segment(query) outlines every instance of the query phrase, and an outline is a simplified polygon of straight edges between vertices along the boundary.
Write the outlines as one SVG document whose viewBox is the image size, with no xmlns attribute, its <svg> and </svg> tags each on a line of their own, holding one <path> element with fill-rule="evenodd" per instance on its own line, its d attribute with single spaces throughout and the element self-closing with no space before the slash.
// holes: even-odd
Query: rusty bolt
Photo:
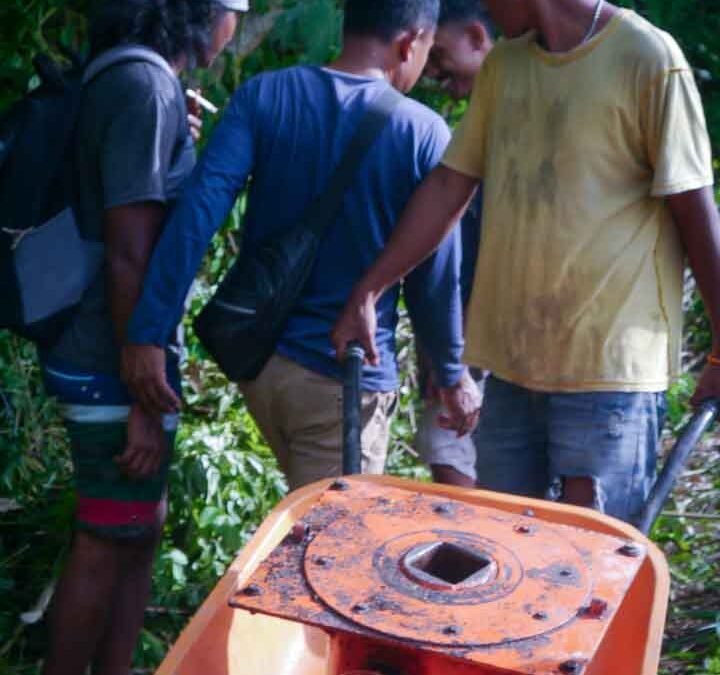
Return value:
<svg viewBox="0 0 720 675">
<path fill-rule="evenodd" d="M 535 516 L 535 513 L 533 509 L 527 509 L 524 511 L 524 515 L 527 517 L 531 517 L 531 518 Z"/>
<path fill-rule="evenodd" d="M 583 668 L 582 664 L 575 660 L 569 660 L 559 665 L 559 671 L 565 675 L 576 675 L 582 672 Z"/>
<path fill-rule="evenodd" d="M 636 558 L 640 557 L 642 554 L 642 548 L 636 543 L 631 542 L 624 545 L 617 550 L 619 554 L 627 557 Z"/>
<path fill-rule="evenodd" d="M 606 601 L 598 598 L 593 598 L 589 604 L 579 610 L 579 616 L 583 618 L 594 619 L 600 619 L 605 613 L 608 606 Z"/>
<path fill-rule="evenodd" d="M 536 611 L 532 616 L 532 618 L 538 621 L 545 621 L 549 618 L 547 612 L 543 611 Z"/>
<path fill-rule="evenodd" d="M 320 567 L 327 568 L 332 566 L 333 562 L 330 558 L 323 556 L 319 556 L 314 559 L 314 564 Z"/>
<path fill-rule="evenodd" d="M 443 629 L 443 634 L 450 636 L 461 635 L 462 631 L 461 627 L 454 625 L 449 625 Z"/>
<path fill-rule="evenodd" d="M 390 505 L 393 501 L 387 497 L 379 497 L 377 501 L 379 505 L 384 505 L 382 506 Z"/>
<path fill-rule="evenodd" d="M 454 511 L 453 505 L 445 503 L 446 504 L 439 504 L 434 506 L 433 509 L 434 512 L 439 515 L 452 515 Z"/>
<path fill-rule="evenodd" d="M 338 479 L 333 482 L 329 487 L 330 490 L 337 491 L 346 491 L 350 489 L 350 485 L 346 480 Z"/>
<path fill-rule="evenodd" d="M 242 590 L 243 595 L 250 597 L 256 597 L 262 595 L 263 589 L 259 585 L 255 584 L 250 584 Z"/>
<path fill-rule="evenodd" d="M 352 612 L 355 613 L 362 614 L 366 613 L 370 610 L 370 606 L 366 603 L 362 602 L 357 604 L 352 607 Z"/>
<path fill-rule="evenodd" d="M 291 542 L 296 543 L 301 543 L 307 538 L 310 533 L 310 527 L 307 523 L 299 522 L 292 527 L 289 538 Z"/>
<path fill-rule="evenodd" d="M 520 534 L 531 534 L 534 532 L 534 528 L 529 525 L 525 524 L 521 524 L 515 527 L 515 531 Z"/>
</svg>

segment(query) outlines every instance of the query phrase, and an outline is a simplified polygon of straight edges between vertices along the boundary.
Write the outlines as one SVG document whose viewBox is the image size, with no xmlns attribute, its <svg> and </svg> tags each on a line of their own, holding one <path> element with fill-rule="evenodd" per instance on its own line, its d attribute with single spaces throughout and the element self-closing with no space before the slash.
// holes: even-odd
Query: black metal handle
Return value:
<svg viewBox="0 0 720 675">
<path fill-rule="evenodd" d="M 647 535 L 661 512 L 663 507 L 673 488 L 676 480 L 682 471 L 689 457 L 704 434 L 717 419 L 720 408 L 720 401 L 710 400 L 702 404 L 681 433 L 674 447 L 668 456 L 661 472 L 654 485 L 638 520 L 638 529 Z"/>
<path fill-rule="evenodd" d="M 343 395 L 343 475 L 361 474 L 362 468 L 362 454 L 361 433 L 362 429 L 361 414 L 361 385 L 362 369 L 365 356 L 365 352 L 359 343 L 353 342 L 347 348 L 344 364 Z"/>
</svg>

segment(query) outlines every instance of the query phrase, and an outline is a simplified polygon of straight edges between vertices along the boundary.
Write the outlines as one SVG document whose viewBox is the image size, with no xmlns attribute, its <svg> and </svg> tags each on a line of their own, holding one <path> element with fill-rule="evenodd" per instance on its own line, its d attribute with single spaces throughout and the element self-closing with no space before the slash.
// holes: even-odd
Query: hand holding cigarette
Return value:
<svg viewBox="0 0 720 675">
<path fill-rule="evenodd" d="M 219 112 L 219 108 L 212 103 L 201 95 L 198 91 L 191 89 L 186 89 L 186 96 L 192 101 L 200 107 L 212 114 L 216 114 Z"/>
<path fill-rule="evenodd" d="M 202 109 L 206 110 L 212 114 L 216 114 L 219 109 L 213 104 L 202 96 L 200 92 L 192 89 L 187 89 L 185 93 L 188 101 L 188 120 L 190 128 L 190 132 L 193 139 L 196 143 L 200 138 L 203 126 L 202 115 Z"/>
</svg>

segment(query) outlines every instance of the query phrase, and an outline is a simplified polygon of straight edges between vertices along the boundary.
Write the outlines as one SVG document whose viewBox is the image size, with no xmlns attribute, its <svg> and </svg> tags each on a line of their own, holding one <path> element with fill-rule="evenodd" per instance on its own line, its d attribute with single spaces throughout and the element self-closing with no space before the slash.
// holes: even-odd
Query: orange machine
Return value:
<svg viewBox="0 0 720 675">
<path fill-rule="evenodd" d="M 634 527 L 587 509 L 481 491 L 415 483 L 384 477 L 353 477 L 318 483 L 294 492 L 275 509 L 192 620 L 159 669 L 158 675 L 580 675 L 657 675 L 669 588 L 668 566 L 659 550 Z M 638 524 L 647 533 L 689 453 L 719 412 L 716 401 L 702 407 L 680 438 L 657 481 Z M 359 373 L 363 354 L 358 351 L 346 378 L 344 473 L 356 473 L 359 466 Z"/>
<path fill-rule="evenodd" d="M 158 675 L 345 675 L 357 670 L 392 675 L 466 675 L 515 674 L 656 675 L 669 588 L 668 572 L 662 553 L 633 527 L 589 510 L 492 493 L 413 483 L 391 478 L 352 477 L 339 483 L 323 482 L 295 492 L 275 509 L 191 622 L 158 671 Z"/>
</svg>

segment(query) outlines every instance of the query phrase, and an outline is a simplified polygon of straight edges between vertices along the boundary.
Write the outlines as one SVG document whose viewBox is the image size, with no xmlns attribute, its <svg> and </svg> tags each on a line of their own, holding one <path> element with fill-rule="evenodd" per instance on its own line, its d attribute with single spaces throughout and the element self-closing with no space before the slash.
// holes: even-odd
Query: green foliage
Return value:
<svg viewBox="0 0 720 675">
<path fill-rule="evenodd" d="M 337 55 L 340 47 L 340 33 L 342 16 L 334 0 L 308 0 L 304 2 L 298 2 L 279 18 L 276 29 L 258 54 L 261 58 L 268 49 L 274 55 L 282 55 L 286 64 L 303 63 L 323 63 Z"/>
<path fill-rule="evenodd" d="M 61 61 L 66 60 L 58 47 L 62 45 L 76 51 L 83 45 L 87 32 L 87 12 L 90 0 L 70 0 L 66 1 L 48 0 L 4 0 L 0 5 L 0 112 L 22 93 L 32 88 L 38 82 L 32 76 L 31 61 L 37 53 L 49 53 Z"/>
</svg>

